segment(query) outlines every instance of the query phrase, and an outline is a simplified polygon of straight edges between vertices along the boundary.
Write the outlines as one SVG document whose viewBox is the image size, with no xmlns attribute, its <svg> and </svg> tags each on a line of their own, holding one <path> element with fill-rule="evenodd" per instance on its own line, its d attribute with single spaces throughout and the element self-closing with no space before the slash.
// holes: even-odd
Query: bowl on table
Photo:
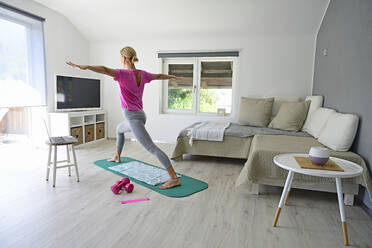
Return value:
<svg viewBox="0 0 372 248">
<path fill-rule="evenodd" d="M 309 152 L 309 158 L 311 162 L 317 165 L 322 165 L 326 164 L 329 159 L 330 153 L 328 149 L 324 147 L 311 147 L 310 151 Z"/>
</svg>

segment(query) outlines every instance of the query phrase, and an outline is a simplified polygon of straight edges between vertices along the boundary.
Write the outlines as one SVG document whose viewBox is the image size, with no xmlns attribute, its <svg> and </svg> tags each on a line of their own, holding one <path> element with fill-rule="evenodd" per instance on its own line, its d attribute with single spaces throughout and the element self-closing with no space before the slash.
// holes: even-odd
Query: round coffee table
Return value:
<svg viewBox="0 0 372 248">
<path fill-rule="evenodd" d="M 285 184 L 275 216 L 273 224 L 275 228 L 282 208 L 287 202 L 293 178 L 294 173 L 298 173 L 313 176 L 335 178 L 336 184 L 339 207 L 342 225 L 344 240 L 344 244 L 349 245 L 346 224 L 346 220 L 344 211 L 344 207 L 342 191 L 341 178 L 348 178 L 360 176 L 364 169 L 355 163 L 342 159 L 331 157 L 329 158 L 333 161 L 344 170 L 343 172 L 339 171 L 322 170 L 314 169 L 305 169 L 300 167 L 297 163 L 294 157 L 308 157 L 308 154 L 296 154 L 293 153 L 289 154 L 282 154 L 275 156 L 273 160 L 276 165 L 284 169 L 289 171 Z"/>
</svg>

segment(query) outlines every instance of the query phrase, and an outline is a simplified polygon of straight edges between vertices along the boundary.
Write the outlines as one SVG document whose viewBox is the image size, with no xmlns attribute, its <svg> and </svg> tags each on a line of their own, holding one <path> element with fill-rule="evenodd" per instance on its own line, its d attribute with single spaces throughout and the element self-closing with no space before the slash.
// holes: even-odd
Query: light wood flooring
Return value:
<svg viewBox="0 0 372 248">
<path fill-rule="evenodd" d="M 133 248 L 160 247 L 164 248 L 197 247 L 343 247 L 343 240 L 336 194 L 298 190 L 292 190 L 288 205 L 282 210 L 277 229 L 271 226 L 282 189 L 265 187 L 265 192 L 257 196 L 250 195 L 245 187 L 235 188 L 234 183 L 244 163 L 243 160 L 188 156 L 182 161 L 174 162 L 176 171 L 206 181 L 209 185 L 208 189 L 185 198 L 169 198 L 136 184 L 132 194 L 113 195 L 109 187 L 120 177 L 93 165 L 93 161 L 110 157 L 114 148 L 115 141 L 107 140 L 76 149 L 80 172 L 80 183 L 76 182 L 74 170 L 70 178 L 66 169 L 58 169 L 56 188 L 52 188 L 51 182 L 45 182 L 45 170 L 47 155 L 46 149 L 35 150 L 28 147 L 6 146 L 0 144 L 0 248 L 20 247 L 24 248 L 59 247 L 67 248 L 74 247 L 128 247 Z M 372 220 L 359 206 L 345 208 L 351 247 L 372 247 Z M 134 141 L 126 141 L 123 155 L 159 165 L 155 158 Z M 150 201 L 121 205 L 120 200 L 138 198 L 148 196 Z M 169 156 L 174 146 L 170 144 L 158 144 Z M 59 154 L 65 154 L 62 149 Z"/>
</svg>

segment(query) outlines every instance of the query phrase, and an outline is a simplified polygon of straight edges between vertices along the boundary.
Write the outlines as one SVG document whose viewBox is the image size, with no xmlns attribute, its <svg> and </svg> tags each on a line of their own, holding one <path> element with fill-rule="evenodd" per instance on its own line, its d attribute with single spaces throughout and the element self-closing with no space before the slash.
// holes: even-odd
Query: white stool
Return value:
<svg viewBox="0 0 372 248">
<path fill-rule="evenodd" d="M 49 142 L 48 140 L 47 143 L 49 146 L 48 158 L 46 176 L 46 181 L 50 180 L 49 179 L 49 174 L 51 166 L 52 164 L 53 168 L 53 187 L 55 187 L 56 179 L 56 170 L 62 168 L 68 167 L 69 176 L 71 176 L 71 167 L 74 166 L 76 171 L 77 182 L 79 182 L 79 176 L 77 163 L 74 145 L 77 141 L 76 139 L 74 140 L 69 139 L 63 142 L 54 142 L 52 136 Z M 60 146 L 66 146 L 67 158 L 67 160 L 65 160 L 57 161 L 57 147 Z M 54 146 L 54 159 L 52 163 L 51 160 L 52 149 Z M 72 154 L 73 158 L 73 163 L 71 163 L 70 156 L 70 151 L 69 147 L 71 147 Z M 66 162 L 66 165 L 58 166 L 56 165 L 59 163 L 63 163 Z"/>
</svg>

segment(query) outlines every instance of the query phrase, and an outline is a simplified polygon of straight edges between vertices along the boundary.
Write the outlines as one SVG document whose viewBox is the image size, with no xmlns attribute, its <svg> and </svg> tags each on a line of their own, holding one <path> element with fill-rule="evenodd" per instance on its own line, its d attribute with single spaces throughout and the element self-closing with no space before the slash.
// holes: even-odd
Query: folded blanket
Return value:
<svg viewBox="0 0 372 248">
<path fill-rule="evenodd" d="M 306 137 L 310 137 L 312 136 L 305 132 L 300 132 L 288 131 L 270 128 L 258 127 L 242 125 L 240 125 L 236 123 L 228 123 L 231 125 L 228 125 L 224 132 L 224 136 L 241 137 L 239 138 L 251 137 L 257 134 L 280 135 L 299 136 Z M 195 129 L 194 128 L 198 129 L 199 126 L 202 127 L 205 125 L 205 122 L 197 122 L 181 130 L 178 137 L 183 136 L 191 136 L 191 131 Z M 223 126 L 223 123 L 219 124 Z"/>
<path fill-rule="evenodd" d="M 197 140 L 218 141 L 223 141 L 224 133 L 226 129 L 230 126 L 230 122 L 213 122 L 205 121 L 207 122 L 202 122 L 194 126 L 188 130 L 188 136 L 190 137 L 189 141 L 191 146 L 193 144 L 193 140 Z"/>
</svg>

